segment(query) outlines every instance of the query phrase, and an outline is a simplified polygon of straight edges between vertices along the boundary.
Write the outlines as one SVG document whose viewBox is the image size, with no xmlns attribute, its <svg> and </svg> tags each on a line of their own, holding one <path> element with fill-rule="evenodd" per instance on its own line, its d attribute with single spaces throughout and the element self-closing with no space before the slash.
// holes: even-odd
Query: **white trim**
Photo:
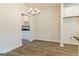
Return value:
<svg viewBox="0 0 79 59">
<path fill-rule="evenodd" d="M 5 51 L 1 51 L 0 53 L 6 53 L 10 51 L 19 47 L 23 45 L 21 44 L 19 45 L 18 45 L 14 47 L 10 48 Z"/>
<path fill-rule="evenodd" d="M 56 42 L 60 43 L 61 42 L 57 40 L 53 40 L 45 39 L 41 38 L 43 39 L 34 39 L 31 41 L 36 40 L 41 40 L 45 41 Z M 78 45 L 77 43 L 65 42 L 63 42 L 63 44 L 67 44 Z M 60 47 L 63 47 L 62 42 Z"/>
<path fill-rule="evenodd" d="M 67 44 L 78 45 L 78 43 L 77 43 L 65 42 L 63 40 L 63 44 Z M 52 42 L 59 42 L 60 43 L 60 41 L 56 41 L 52 40 Z M 60 44 L 61 46 L 62 47 L 63 47 L 62 43 Z"/>
<path fill-rule="evenodd" d="M 60 47 L 64 47 L 64 43 L 62 41 L 60 44 Z"/>
<path fill-rule="evenodd" d="M 64 13 L 63 6 L 63 2 L 61 5 L 61 33 L 60 44 L 61 47 L 64 47 L 64 44 L 62 36 L 63 36 L 63 29 L 62 31 L 63 25 L 63 11 Z"/>
</svg>

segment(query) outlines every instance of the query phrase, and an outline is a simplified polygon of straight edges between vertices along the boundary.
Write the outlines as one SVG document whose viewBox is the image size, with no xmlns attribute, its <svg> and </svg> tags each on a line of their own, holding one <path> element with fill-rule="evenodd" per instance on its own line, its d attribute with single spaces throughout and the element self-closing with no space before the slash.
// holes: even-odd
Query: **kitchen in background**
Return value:
<svg viewBox="0 0 79 59">
<path fill-rule="evenodd" d="M 31 36 L 30 25 L 29 17 L 27 15 L 23 14 L 22 15 L 22 39 L 25 40 L 29 40 L 30 41 L 31 40 Z"/>
</svg>

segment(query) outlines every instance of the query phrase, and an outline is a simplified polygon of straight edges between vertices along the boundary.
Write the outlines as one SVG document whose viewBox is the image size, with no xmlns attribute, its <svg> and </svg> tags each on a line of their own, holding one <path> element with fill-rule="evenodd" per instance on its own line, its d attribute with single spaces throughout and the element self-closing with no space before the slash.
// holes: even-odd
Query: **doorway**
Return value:
<svg viewBox="0 0 79 59">
<path fill-rule="evenodd" d="M 30 25 L 30 21 L 29 16 L 25 15 L 27 14 L 22 14 L 22 41 L 25 40 L 30 41 L 32 38 Z"/>
</svg>

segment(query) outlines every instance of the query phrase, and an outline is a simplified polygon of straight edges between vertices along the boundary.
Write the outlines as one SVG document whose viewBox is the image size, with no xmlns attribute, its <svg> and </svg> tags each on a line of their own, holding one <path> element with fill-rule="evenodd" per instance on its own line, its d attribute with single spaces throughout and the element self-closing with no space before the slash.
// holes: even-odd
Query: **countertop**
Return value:
<svg viewBox="0 0 79 59">
<path fill-rule="evenodd" d="M 30 26 L 22 26 L 22 31 L 30 31 Z"/>
</svg>

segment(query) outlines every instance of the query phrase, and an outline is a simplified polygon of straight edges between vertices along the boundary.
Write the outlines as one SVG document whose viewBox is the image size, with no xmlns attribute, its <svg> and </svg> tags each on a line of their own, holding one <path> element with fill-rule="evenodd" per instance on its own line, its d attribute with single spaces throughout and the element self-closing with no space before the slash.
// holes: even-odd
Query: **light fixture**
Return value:
<svg viewBox="0 0 79 59">
<path fill-rule="evenodd" d="M 31 15 L 35 16 L 39 14 L 40 14 L 40 10 L 36 8 L 29 8 L 28 10 L 28 14 Z"/>
<path fill-rule="evenodd" d="M 31 6 L 32 8 L 23 9 L 22 11 L 22 15 L 31 16 L 35 16 L 39 14 L 40 14 L 40 10 L 36 7 L 38 7 L 38 4 L 31 4 L 30 8 Z"/>
</svg>

